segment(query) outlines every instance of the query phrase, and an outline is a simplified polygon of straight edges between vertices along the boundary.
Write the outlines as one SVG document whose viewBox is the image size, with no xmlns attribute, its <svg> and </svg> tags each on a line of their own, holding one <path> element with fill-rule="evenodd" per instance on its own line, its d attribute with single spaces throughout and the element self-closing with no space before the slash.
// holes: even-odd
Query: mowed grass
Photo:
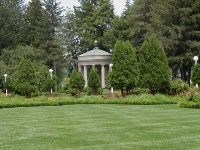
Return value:
<svg viewBox="0 0 200 150">
<path fill-rule="evenodd" d="M 103 104 L 99 105 L 89 104 L 79 104 L 75 105 L 58 106 L 38 107 L 8 108 L 0 109 L 0 149 L 3 150 L 79 150 L 149 150 L 195 150 L 200 149 L 200 111 L 197 109 L 187 109 L 181 108 L 177 105 L 127 105 Z"/>
</svg>

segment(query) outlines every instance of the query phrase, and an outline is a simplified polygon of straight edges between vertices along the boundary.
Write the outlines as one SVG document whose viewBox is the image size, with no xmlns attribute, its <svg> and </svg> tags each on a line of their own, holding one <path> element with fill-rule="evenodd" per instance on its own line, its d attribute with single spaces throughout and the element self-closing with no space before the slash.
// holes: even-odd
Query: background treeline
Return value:
<svg viewBox="0 0 200 150">
<path fill-rule="evenodd" d="M 31 0 L 28 4 L 24 5 L 24 0 L 0 0 L 0 68 L 0 79 L 3 83 L 4 79 L 3 74 L 6 73 L 14 82 L 20 71 L 18 71 L 20 63 L 24 58 L 31 60 L 31 65 L 34 69 L 34 75 L 37 79 L 37 84 L 40 90 L 41 90 L 49 74 L 48 69 L 51 68 L 54 70 L 55 80 L 55 91 L 65 75 L 66 75 L 65 68 L 70 72 L 77 66 L 76 61 L 78 55 L 94 48 L 94 41 L 97 40 L 97 44 L 100 49 L 110 52 L 114 47 L 117 40 L 124 41 L 129 41 L 133 47 L 137 58 L 141 46 L 152 34 L 156 34 L 161 42 L 167 56 L 169 65 L 172 70 L 172 74 L 175 79 L 178 71 L 180 71 L 182 79 L 190 85 L 190 79 L 191 71 L 194 64 L 193 56 L 200 54 L 200 16 L 199 12 L 200 8 L 200 0 L 164 0 L 135 0 L 133 1 L 127 0 L 123 12 L 120 17 L 114 14 L 114 6 L 111 0 L 79 0 L 80 6 L 74 6 L 73 10 L 62 8 L 59 3 L 54 0 Z M 3 89 L 3 84 L 0 85 Z"/>
</svg>

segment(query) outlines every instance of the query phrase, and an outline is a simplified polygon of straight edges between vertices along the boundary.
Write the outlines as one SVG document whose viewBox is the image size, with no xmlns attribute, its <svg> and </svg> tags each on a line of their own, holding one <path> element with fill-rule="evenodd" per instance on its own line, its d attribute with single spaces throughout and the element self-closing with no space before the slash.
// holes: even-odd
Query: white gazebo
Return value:
<svg viewBox="0 0 200 150">
<path fill-rule="evenodd" d="M 92 66 L 90 67 L 95 67 L 98 71 L 100 77 L 101 83 L 101 87 L 104 88 L 105 88 L 105 74 L 106 70 L 109 71 L 109 65 L 111 64 L 111 60 L 112 54 L 105 51 L 101 50 L 97 47 L 94 48 L 94 49 L 82 54 L 78 56 L 78 70 L 83 73 L 85 81 L 85 87 L 88 87 L 88 71 L 87 67 Z"/>
</svg>

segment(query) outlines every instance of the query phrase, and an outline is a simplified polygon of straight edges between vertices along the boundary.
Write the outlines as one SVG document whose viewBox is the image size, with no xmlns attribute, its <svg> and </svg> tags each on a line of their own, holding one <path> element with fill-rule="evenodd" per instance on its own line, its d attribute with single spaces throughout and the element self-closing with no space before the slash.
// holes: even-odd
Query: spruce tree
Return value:
<svg viewBox="0 0 200 150">
<path fill-rule="evenodd" d="M 24 19 L 23 28 L 22 27 L 23 36 L 21 40 L 22 40 L 21 42 L 30 46 L 37 47 L 35 48 L 43 47 L 47 41 L 48 37 L 49 39 L 49 34 L 47 34 L 49 30 L 48 22 L 48 18 L 46 14 L 45 13 L 44 9 L 42 6 L 42 2 L 39 0 L 31 0 L 28 4 L 25 11 L 24 16 L 23 14 Z"/>
<path fill-rule="evenodd" d="M 139 85 L 143 88 L 148 88 L 152 94 L 155 94 L 160 91 L 166 90 L 169 88 L 170 78 L 170 69 L 168 65 L 168 61 L 163 47 L 161 44 L 161 43 L 155 35 L 152 35 L 150 38 L 143 43 L 138 53 L 139 63 Z"/>
</svg>

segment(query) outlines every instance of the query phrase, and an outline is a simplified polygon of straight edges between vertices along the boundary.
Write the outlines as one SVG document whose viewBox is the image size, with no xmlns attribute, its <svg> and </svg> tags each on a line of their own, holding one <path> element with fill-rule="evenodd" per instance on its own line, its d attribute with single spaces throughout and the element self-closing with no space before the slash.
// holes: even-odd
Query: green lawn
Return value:
<svg viewBox="0 0 200 150">
<path fill-rule="evenodd" d="M 8 108 L 0 109 L 0 150 L 72 150 L 136 150 L 165 150 L 193 150 L 200 149 L 200 113 L 199 109 L 187 109 L 181 108 L 177 105 L 116 105 L 112 104 L 108 105 L 103 104 L 99 105 L 88 104 L 86 105 L 80 105 L 53 106 L 43 107 L 26 107 Z"/>
</svg>

